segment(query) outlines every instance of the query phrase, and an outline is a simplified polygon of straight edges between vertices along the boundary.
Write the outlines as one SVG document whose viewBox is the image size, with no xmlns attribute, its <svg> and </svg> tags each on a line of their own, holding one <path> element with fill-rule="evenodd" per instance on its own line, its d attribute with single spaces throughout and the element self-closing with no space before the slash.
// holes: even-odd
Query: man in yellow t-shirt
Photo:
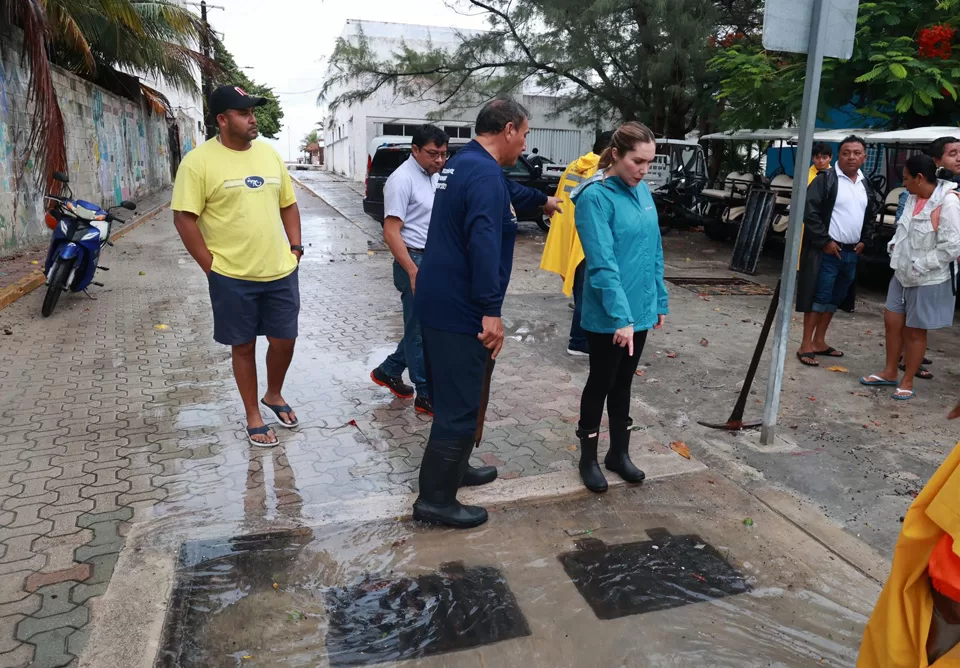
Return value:
<svg viewBox="0 0 960 668">
<path fill-rule="evenodd" d="M 279 442 L 275 433 L 264 423 L 257 400 L 258 388 L 255 348 L 257 335 L 266 335 L 270 346 L 267 355 L 268 389 L 260 402 L 275 414 L 281 427 L 294 428 L 300 423 L 280 392 L 294 352 L 300 305 L 297 265 L 303 253 L 300 216 L 289 174 L 280 156 L 267 143 L 254 141 L 259 135 L 254 109 L 268 100 L 250 95 L 237 86 L 220 86 L 210 95 L 209 111 L 216 118 L 220 134 L 187 154 L 178 170 L 172 201 L 175 225 L 187 250 L 207 275 L 214 316 L 214 340 L 232 347 L 233 370 L 246 413 L 248 440 L 257 447 L 273 447 Z"/>
</svg>

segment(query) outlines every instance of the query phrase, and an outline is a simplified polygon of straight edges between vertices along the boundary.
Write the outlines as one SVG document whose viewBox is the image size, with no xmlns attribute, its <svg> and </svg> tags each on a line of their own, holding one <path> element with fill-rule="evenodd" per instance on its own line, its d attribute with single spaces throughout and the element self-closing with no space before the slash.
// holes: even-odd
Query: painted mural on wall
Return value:
<svg viewBox="0 0 960 668">
<path fill-rule="evenodd" d="M 76 197 L 109 206 L 117 204 L 124 199 L 139 199 L 171 186 L 169 135 L 166 118 L 153 113 L 145 103 L 118 97 L 64 71 L 54 70 L 53 79 L 66 126 L 66 142 L 70 185 Z M 30 74 L 21 68 L 18 51 L 0 49 L 0 255 L 47 240 L 48 230 L 43 222 L 42 195 L 34 185 L 34 176 L 29 165 L 20 183 L 16 182 L 17 169 L 29 132 L 29 110 L 26 86 Z"/>
</svg>

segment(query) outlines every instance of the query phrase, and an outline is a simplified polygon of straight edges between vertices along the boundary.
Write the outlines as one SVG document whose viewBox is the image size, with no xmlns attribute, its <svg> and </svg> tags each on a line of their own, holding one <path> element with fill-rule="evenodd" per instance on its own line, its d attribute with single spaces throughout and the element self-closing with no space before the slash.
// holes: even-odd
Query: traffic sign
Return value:
<svg viewBox="0 0 960 668">
<path fill-rule="evenodd" d="M 797 53 L 808 53 L 811 36 L 811 25 L 815 0 L 766 0 L 764 12 L 763 35 L 762 43 L 765 49 Z M 853 54 L 859 0 L 823 0 L 823 10 L 826 14 L 825 34 L 820 38 L 824 56 L 848 60 Z"/>
</svg>

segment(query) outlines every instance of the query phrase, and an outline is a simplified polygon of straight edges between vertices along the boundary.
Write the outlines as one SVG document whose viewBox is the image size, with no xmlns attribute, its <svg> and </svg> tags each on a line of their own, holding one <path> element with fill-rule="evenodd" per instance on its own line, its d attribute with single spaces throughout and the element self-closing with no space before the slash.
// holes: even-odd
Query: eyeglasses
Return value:
<svg viewBox="0 0 960 668">
<path fill-rule="evenodd" d="M 435 160 L 439 158 L 445 160 L 446 160 L 448 156 L 448 152 L 444 151 L 439 151 L 424 149 L 418 149 L 424 153 L 432 159 Z"/>
</svg>

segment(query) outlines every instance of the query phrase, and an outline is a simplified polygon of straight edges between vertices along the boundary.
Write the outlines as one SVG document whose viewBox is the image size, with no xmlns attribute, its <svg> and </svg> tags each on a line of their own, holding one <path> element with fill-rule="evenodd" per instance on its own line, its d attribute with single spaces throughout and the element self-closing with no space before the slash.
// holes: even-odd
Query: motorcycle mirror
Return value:
<svg viewBox="0 0 960 668">
<path fill-rule="evenodd" d="M 135 211 L 137 207 L 137 204 L 131 201 L 124 200 L 121 204 L 122 207 L 128 210 Z"/>
<path fill-rule="evenodd" d="M 69 183 L 68 176 L 62 172 L 56 171 L 52 175 L 54 180 L 64 183 Z"/>
</svg>

